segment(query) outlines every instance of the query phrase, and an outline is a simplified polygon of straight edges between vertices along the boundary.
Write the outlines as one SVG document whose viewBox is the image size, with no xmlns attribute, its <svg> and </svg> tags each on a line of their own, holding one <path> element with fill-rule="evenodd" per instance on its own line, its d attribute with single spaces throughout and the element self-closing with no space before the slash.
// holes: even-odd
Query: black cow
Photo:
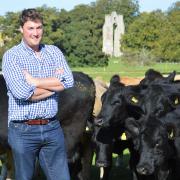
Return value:
<svg viewBox="0 0 180 180">
<path fill-rule="evenodd" d="M 176 165 L 180 162 L 177 158 L 177 153 L 176 149 L 174 145 L 174 139 L 170 133 L 172 127 L 167 124 L 163 122 L 159 119 L 152 115 L 148 117 L 149 119 L 144 122 L 140 122 L 140 123 L 136 120 L 132 118 L 127 119 L 126 126 L 132 136 L 133 141 L 135 149 L 139 157 L 138 161 L 134 162 L 134 166 L 136 166 L 137 171 L 136 176 L 137 174 L 138 179 L 165 180 L 179 180 L 180 178 L 177 173 Z"/>
<path fill-rule="evenodd" d="M 8 102 L 6 86 L 4 79 L 1 73 L 0 78 L 0 94 L 1 98 L 0 105 L 0 116 L 1 114 L 0 123 L 0 160 L 2 161 L 2 165 L 1 174 L 0 176 L 2 179 L 7 176 L 8 177 L 12 177 L 13 175 L 12 157 L 10 150 L 10 148 L 7 141 L 7 131 L 8 123 L 7 118 L 8 114 Z M 9 170 L 7 175 L 7 169 Z"/>
<path fill-rule="evenodd" d="M 83 73 L 79 72 L 73 72 L 75 82 L 75 86 L 60 92 L 59 97 L 59 109 L 57 117 L 58 117 L 61 123 L 64 133 L 69 165 L 71 176 L 73 180 L 86 180 L 90 179 L 90 170 L 93 152 L 92 151 L 90 139 L 90 135 L 84 131 L 85 129 L 87 121 L 92 121 L 93 115 L 93 110 L 95 98 L 95 88 L 93 80 L 87 75 Z M 7 103 L 8 103 L 6 86 L 2 75 L 0 75 L 0 94 L 1 98 L 0 109 L 1 118 L 0 125 L 0 144 L 1 154 L 8 151 L 9 147 L 7 141 L 7 115 L 8 111 Z"/>
<path fill-rule="evenodd" d="M 168 128 L 168 133 L 170 134 L 170 138 L 172 138 L 174 143 L 174 145 L 176 152 L 176 160 L 175 164 L 176 162 L 175 169 L 175 175 L 178 177 L 180 177 L 180 170 L 179 172 L 180 166 L 180 105 L 178 105 L 175 110 L 167 114 L 162 118 L 160 118 L 161 122 L 163 122 Z M 177 100 L 177 104 L 178 102 L 180 100 Z"/>
<path fill-rule="evenodd" d="M 150 114 L 154 114 L 158 117 L 160 117 L 173 110 L 174 110 L 179 102 L 177 103 L 176 104 L 176 100 L 179 99 L 180 91 L 180 85 L 179 87 L 175 84 L 158 83 L 154 83 L 144 88 L 145 87 L 140 85 L 134 86 L 129 86 L 126 90 L 126 96 L 127 102 L 134 103 L 134 106 L 136 106 L 140 107 L 143 112 L 143 114 L 147 115 Z"/>
<path fill-rule="evenodd" d="M 139 115 L 143 112 L 138 112 L 142 109 L 137 108 L 139 107 L 132 104 L 126 102 L 125 92 L 127 87 L 123 84 L 120 82 L 120 78 L 118 75 L 114 75 L 111 79 L 110 81 L 110 85 L 106 92 L 103 94 L 102 99 L 102 107 L 100 112 L 98 116 L 95 118 L 94 123 L 94 128 L 93 141 L 95 146 L 96 152 L 96 165 L 99 167 L 103 167 L 104 169 L 104 175 L 100 177 L 102 178 L 100 179 L 104 180 L 108 179 L 110 168 L 111 170 L 112 162 L 112 153 L 115 152 L 121 155 L 124 149 L 129 147 L 131 143 L 126 141 L 121 141 L 120 138 L 125 129 L 124 128 L 125 119 L 130 116 L 132 116 L 139 119 Z M 118 144 L 118 149 L 117 147 Z"/>
<path fill-rule="evenodd" d="M 176 72 L 174 71 L 171 73 L 166 77 L 163 76 L 160 72 L 153 69 L 150 69 L 145 72 L 145 77 L 140 81 L 140 85 L 145 85 L 147 86 L 153 83 L 161 82 L 162 84 L 162 82 L 165 83 L 169 83 L 173 82 L 176 74 Z"/>
<path fill-rule="evenodd" d="M 96 150 L 97 156 L 96 163 L 97 165 L 107 167 L 107 164 L 111 164 L 111 158 L 109 154 L 113 153 L 114 143 L 118 141 L 121 134 L 126 128 L 125 123 L 127 118 L 132 117 L 133 119 L 146 121 L 148 119 L 149 115 L 153 114 L 157 117 L 162 117 L 167 113 L 173 111 L 176 107 L 175 101 L 179 94 L 179 90 L 176 86 L 172 84 L 168 84 L 168 82 L 172 82 L 174 78 L 174 72 L 167 77 L 147 85 L 142 83 L 140 85 L 132 86 L 125 86 L 119 82 L 119 80 L 116 75 L 112 78 L 109 89 L 105 93 L 102 97 L 102 109 L 99 115 L 95 120 L 96 125 L 100 126 L 97 131 L 99 133 L 96 133 L 94 139 L 96 146 L 97 152 Z M 130 140 L 126 145 L 130 150 L 132 155 L 131 162 L 133 162 L 131 166 L 135 170 L 134 165 L 136 166 L 139 156 L 133 149 L 133 147 Z M 120 142 L 119 145 L 120 149 L 119 152 L 123 151 L 121 150 L 122 146 Z M 107 177 L 103 177 L 104 179 L 108 179 Z M 116 146 L 117 153 L 118 151 Z M 103 142 L 108 141 L 109 142 Z"/>
<path fill-rule="evenodd" d="M 135 179 L 153 179 L 162 180 L 166 179 L 179 180 L 179 173 L 177 169 L 180 165 L 177 152 L 180 151 L 180 144 L 179 137 L 175 136 L 176 140 L 171 141 L 168 137 L 168 135 L 171 131 L 175 132 L 176 127 L 176 136 L 178 129 L 179 125 L 177 120 L 179 117 L 179 112 L 178 108 L 179 100 L 179 86 L 175 85 L 173 80 L 169 82 L 169 79 L 173 79 L 173 73 L 169 76 L 170 77 L 168 80 L 164 78 L 153 81 L 145 87 L 143 83 L 138 87 L 133 88 L 133 90 L 131 88 L 129 89 L 133 91 L 133 95 L 128 94 L 130 99 L 135 98 L 136 100 L 135 102 L 141 107 L 144 113 L 138 120 L 131 118 L 126 119 L 125 126 L 129 131 L 133 140 L 136 153 L 135 159 L 132 167 L 136 167 L 137 171 Z M 136 172 L 135 168 L 134 169 L 135 173 Z"/>
</svg>

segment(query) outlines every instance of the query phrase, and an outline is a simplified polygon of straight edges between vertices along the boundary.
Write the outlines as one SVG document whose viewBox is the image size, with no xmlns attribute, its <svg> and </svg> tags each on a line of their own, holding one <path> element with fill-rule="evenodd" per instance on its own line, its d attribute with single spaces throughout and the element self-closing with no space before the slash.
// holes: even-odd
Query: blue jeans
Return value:
<svg viewBox="0 0 180 180">
<path fill-rule="evenodd" d="M 64 136 L 58 120 L 50 121 L 47 125 L 28 125 L 24 123 L 16 123 L 10 122 L 8 130 L 8 140 L 12 150 L 15 166 L 15 180 L 31 180 L 35 169 L 35 162 L 37 157 L 41 167 L 48 180 L 70 180 L 66 153 L 64 141 Z"/>
</svg>

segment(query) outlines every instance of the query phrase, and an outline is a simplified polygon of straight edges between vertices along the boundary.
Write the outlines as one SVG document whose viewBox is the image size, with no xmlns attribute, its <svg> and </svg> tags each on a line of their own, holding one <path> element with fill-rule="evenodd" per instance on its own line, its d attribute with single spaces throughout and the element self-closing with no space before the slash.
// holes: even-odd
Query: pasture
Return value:
<svg viewBox="0 0 180 180">
<path fill-rule="evenodd" d="M 144 77 L 144 73 L 150 68 L 152 68 L 155 70 L 159 71 L 164 74 L 166 74 L 173 71 L 174 70 L 178 73 L 180 74 L 180 64 L 170 63 L 157 63 L 150 66 L 142 66 L 133 64 L 129 64 L 123 63 L 120 59 L 116 58 L 110 58 L 109 63 L 110 64 L 106 67 L 84 67 L 72 68 L 72 69 L 77 71 L 81 71 L 88 74 L 93 78 L 97 78 L 97 77 L 107 82 L 109 82 L 110 78 L 115 74 L 119 74 L 121 78 L 122 77 L 127 77 L 140 78 Z"/>
<path fill-rule="evenodd" d="M 131 172 L 129 168 L 128 162 L 129 160 L 129 152 L 126 150 L 125 150 L 123 155 L 120 159 L 120 166 L 116 166 L 116 161 L 117 155 L 114 154 L 113 157 L 113 165 L 112 169 L 110 173 L 110 179 L 113 180 L 121 179 L 124 180 L 130 180 L 132 179 Z M 94 161 L 93 161 L 91 173 L 91 179 L 94 180 L 99 180 L 99 169 L 94 165 Z"/>
<path fill-rule="evenodd" d="M 111 178 L 111 180 L 123 179 L 124 180 L 129 180 L 133 179 L 131 177 L 131 172 L 128 165 L 129 156 L 129 152 L 125 150 L 123 155 L 120 160 L 120 166 L 116 166 L 116 161 L 117 155 L 114 154 L 113 159 L 113 165 L 110 176 Z M 91 179 L 94 180 L 99 180 L 99 170 L 95 165 L 94 163 L 95 157 L 94 155 L 91 171 Z M 0 164 L 0 171 L 1 169 L 1 162 Z M 38 180 L 42 179 L 44 178 L 41 178 Z"/>
</svg>

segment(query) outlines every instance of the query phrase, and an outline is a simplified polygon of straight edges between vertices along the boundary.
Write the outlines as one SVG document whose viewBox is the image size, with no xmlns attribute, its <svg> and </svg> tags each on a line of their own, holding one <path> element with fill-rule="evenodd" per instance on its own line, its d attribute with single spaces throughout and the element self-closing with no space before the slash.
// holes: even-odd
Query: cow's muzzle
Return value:
<svg viewBox="0 0 180 180">
<path fill-rule="evenodd" d="M 95 118 L 94 120 L 94 124 L 97 126 L 103 126 L 104 122 L 103 118 Z"/>
</svg>

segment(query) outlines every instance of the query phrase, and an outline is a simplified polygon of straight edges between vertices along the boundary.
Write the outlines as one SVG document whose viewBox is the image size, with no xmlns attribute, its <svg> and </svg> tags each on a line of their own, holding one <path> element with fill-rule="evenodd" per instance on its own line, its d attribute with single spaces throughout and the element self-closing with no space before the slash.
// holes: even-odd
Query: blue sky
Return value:
<svg viewBox="0 0 180 180">
<path fill-rule="evenodd" d="M 15 12 L 20 11 L 26 8 L 33 8 L 41 6 L 45 4 L 49 7 L 56 7 L 57 9 L 61 9 L 63 8 L 67 10 L 70 10 L 74 8 L 74 6 L 81 4 L 88 4 L 91 2 L 95 2 L 95 0 L 25 0 L 3 0 L 5 1 L 1 2 L 0 9 L 0 15 L 5 15 L 6 12 L 10 11 Z M 140 10 L 141 12 L 145 11 L 149 12 L 153 10 L 160 9 L 163 11 L 166 11 L 172 4 L 173 3 L 179 1 L 177 0 L 139 0 L 140 8 Z"/>
</svg>

